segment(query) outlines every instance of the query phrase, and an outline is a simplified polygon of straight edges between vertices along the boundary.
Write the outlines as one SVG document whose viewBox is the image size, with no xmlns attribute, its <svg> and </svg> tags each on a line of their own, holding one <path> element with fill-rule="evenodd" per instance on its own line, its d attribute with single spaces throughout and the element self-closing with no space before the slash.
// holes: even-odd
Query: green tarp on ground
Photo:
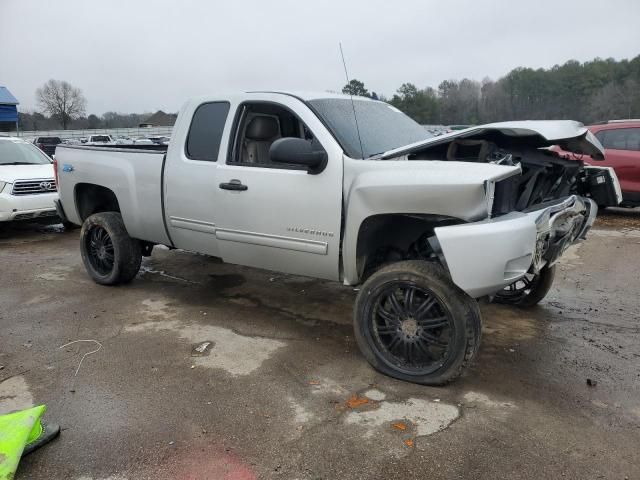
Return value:
<svg viewBox="0 0 640 480">
<path fill-rule="evenodd" d="M 43 429 L 42 425 L 40 421 L 46 409 L 46 405 L 40 405 L 29 409 L 0 416 L 0 480 L 9 480 L 13 479 L 25 446 L 39 438 L 42 433 Z"/>
</svg>

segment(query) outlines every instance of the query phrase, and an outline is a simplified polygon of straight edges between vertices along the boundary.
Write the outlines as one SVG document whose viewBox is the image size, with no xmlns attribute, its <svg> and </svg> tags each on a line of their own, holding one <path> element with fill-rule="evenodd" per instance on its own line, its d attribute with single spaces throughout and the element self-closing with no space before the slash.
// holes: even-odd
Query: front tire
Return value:
<svg viewBox="0 0 640 480">
<path fill-rule="evenodd" d="M 532 274 L 528 273 L 521 279 L 506 287 L 495 295 L 493 301 L 496 303 L 512 305 L 524 308 L 529 308 L 536 305 L 547 295 L 553 283 L 555 276 L 555 265 L 550 267 L 544 266 L 538 274 Z"/>
<path fill-rule="evenodd" d="M 115 285 L 130 282 L 136 275 L 141 267 L 142 253 L 140 242 L 130 237 L 127 232 L 120 214 L 116 212 L 102 212 L 94 214 L 87 218 L 83 224 L 80 235 L 81 254 L 83 262 L 88 273 L 96 283 L 104 285 Z"/>
<path fill-rule="evenodd" d="M 402 261 L 382 268 L 376 272 L 364 283 L 357 297 L 354 312 L 354 327 L 356 341 L 364 356 L 375 369 L 394 378 L 425 385 L 443 385 L 458 377 L 471 362 L 478 350 L 481 337 L 481 317 L 477 302 L 456 286 L 439 266 L 423 261 Z"/>
</svg>

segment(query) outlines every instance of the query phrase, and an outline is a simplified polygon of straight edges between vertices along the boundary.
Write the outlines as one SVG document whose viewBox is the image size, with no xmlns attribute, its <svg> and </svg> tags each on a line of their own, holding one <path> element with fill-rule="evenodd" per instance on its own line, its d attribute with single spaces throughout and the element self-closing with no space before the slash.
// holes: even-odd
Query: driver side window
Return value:
<svg viewBox="0 0 640 480">
<path fill-rule="evenodd" d="M 286 108 L 272 103 L 256 103 L 244 103 L 238 110 L 235 133 L 233 137 L 233 143 L 227 163 L 242 166 L 289 169 L 304 169 L 304 166 L 284 163 L 276 163 L 271 161 L 269 154 L 270 147 L 277 139 L 290 137 L 304 139 L 314 146 L 318 142 L 309 129 L 299 118 Z"/>
</svg>

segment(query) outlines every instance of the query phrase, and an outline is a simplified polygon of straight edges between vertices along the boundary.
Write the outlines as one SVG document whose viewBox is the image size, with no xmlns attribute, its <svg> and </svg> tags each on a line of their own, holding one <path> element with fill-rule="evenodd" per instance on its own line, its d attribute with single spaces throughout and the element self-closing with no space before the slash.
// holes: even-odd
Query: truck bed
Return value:
<svg viewBox="0 0 640 480">
<path fill-rule="evenodd" d="M 56 158 L 58 165 L 60 198 L 67 217 L 72 223 L 83 224 L 82 212 L 76 211 L 76 196 L 88 185 L 97 185 L 111 190 L 116 197 L 127 230 L 132 237 L 164 244 L 171 244 L 164 225 L 162 190 L 163 186 L 163 168 L 166 146 L 161 149 L 146 145 L 144 149 L 124 145 L 112 146 L 74 146 L 60 145 L 57 151 Z"/>
</svg>

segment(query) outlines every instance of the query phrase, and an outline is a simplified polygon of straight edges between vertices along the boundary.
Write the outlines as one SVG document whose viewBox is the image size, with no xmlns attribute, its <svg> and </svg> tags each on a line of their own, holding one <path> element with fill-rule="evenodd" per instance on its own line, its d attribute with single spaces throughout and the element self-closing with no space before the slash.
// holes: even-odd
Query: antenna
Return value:
<svg viewBox="0 0 640 480">
<path fill-rule="evenodd" d="M 363 159 L 365 158 L 364 151 L 360 134 L 358 121 L 352 92 L 350 87 L 349 89 L 349 93 L 351 101 L 354 117 L 358 139 L 360 147 L 361 153 Z M 349 87 L 350 81 L 349 75 L 348 75 L 346 63 L 341 42 L 339 44 L 340 51 L 345 73 L 347 84 Z"/>
</svg>

